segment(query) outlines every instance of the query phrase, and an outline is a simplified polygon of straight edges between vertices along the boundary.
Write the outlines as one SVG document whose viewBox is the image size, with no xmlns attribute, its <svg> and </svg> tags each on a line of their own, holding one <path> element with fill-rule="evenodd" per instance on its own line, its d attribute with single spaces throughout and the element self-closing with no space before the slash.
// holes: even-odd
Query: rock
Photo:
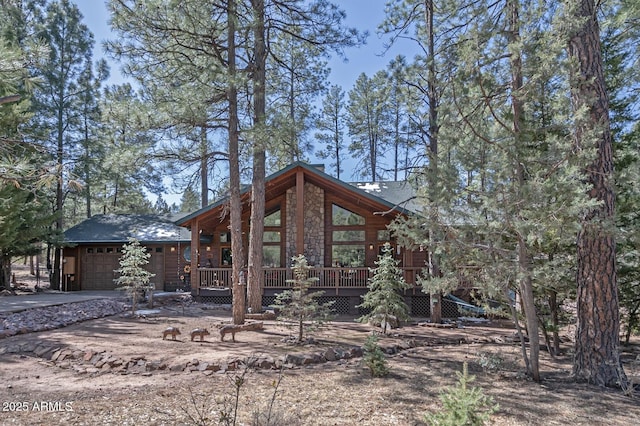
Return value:
<svg viewBox="0 0 640 426">
<path fill-rule="evenodd" d="M 415 342 L 408 341 L 404 340 L 406 341 L 403 341 L 398 344 L 398 348 L 401 350 L 406 350 L 415 347 Z"/>
<path fill-rule="evenodd" d="M 112 367 L 112 371 L 113 371 L 117 373 L 126 373 L 126 366 L 125 364 L 121 364 L 115 367 Z"/>
<path fill-rule="evenodd" d="M 22 346 L 21 349 L 22 352 L 34 352 L 36 347 L 36 344 L 29 342 Z"/>
<path fill-rule="evenodd" d="M 20 353 L 20 347 L 16 345 L 11 346 L 7 347 L 6 351 L 7 353 L 11 353 L 15 354 Z"/>
<path fill-rule="evenodd" d="M 183 364 L 174 364 L 169 367 L 169 370 L 173 372 L 180 372 L 184 370 L 185 369 L 185 365 Z"/>
<path fill-rule="evenodd" d="M 273 369 L 275 366 L 275 360 L 271 357 L 267 357 L 265 358 L 261 358 L 257 360 L 255 364 L 257 368 L 266 369 Z"/>
<path fill-rule="evenodd" d="M 225 372 L 230 371 L 234 371 L 237 369 L 237 365 L 236 362 L 224 362 L 220 364 L 220 370 L 218 371 Z"/>
<path fill-rule="evenodd" d="M 356 346 L 358 347 L 352 347 L 349 351 L 349 353 L 352 358 L 355 357 L 362 357 L 363 355 L 363 351 L 362 347 Z"/>
<path fill-rule="evenodd" d="M 316 363 L 314 358 L 313 354 L 307 354 L 302 357 L 302 360 L 301 365 L 308 365 Z M 300 365 L 299 363 L 298 365 Z"/>
<path fill-rule="evenodd" d="M 284 359 L 284 363 L 287 364 L 298 365 L 298 366 L 303 364 L 304 359 L 302 356 L 294 354 L 287 354 Z"/>
<path fill-rule="evenodd" d="M 73 352 L 72 351 L 68 349 L 63 349 L 55 361 L 59 362 L 63 361 L 67 358 L 71 357 Z"/>
<path fill-rule="evenodd" d="M 54 353 L 55 353 L 62 348 L 59 347 L 51 347 L 48 352 L 45 353 L 44 358 L 50 361 L 51 361 Z"/>
<path fill-rule="evenodd" d="M 334 361 L 338 359 L 337 353 L 336 353 L 335 349 L 331 348 L 328 348 L 328 349 L 324 351 L 323 356 L 327 361 Z"/>
<path fill-rule="evenodd" d="M 147 371 L 151 371 L 160 370 L 160 365 L 162 364 L 158 361 L 150 361 L 145 364 L 145 370 Z"/>
<path fill-rule="evenodd" d="M 133 366 L 125 368 L 127 371 L 133 374 L 142 374 L 148 372 L 146 369 L 146 363 L 143 362 L 142 366 L 137 363 L 136 362 Z"/>
<path fill-rule="evenodd" d="M 38 357 L 44 357 L 48 352 L 52 350 L 52 348 L 47 346 L 39 346 L 34 350 L 34 354 Z"/>
</svg>

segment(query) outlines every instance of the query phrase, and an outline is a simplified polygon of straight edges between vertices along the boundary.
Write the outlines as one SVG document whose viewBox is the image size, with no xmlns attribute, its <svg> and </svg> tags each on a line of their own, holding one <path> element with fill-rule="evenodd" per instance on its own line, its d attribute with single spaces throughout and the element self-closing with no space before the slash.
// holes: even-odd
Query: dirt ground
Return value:
<svg viewBox="0 0 640 426">
<path fill-rule="evenodd" d="M 542 383 L 531 382 L 524 374 L 519 345 L 509 342 L 514 330 L 504 320 L 483 324 L 465 324 L 463 328 L 434 328 L 415 323 L 407 325 L 380 339 L 381 347 L 404 341 L 414 341 L 415 347 L 387 356 L 390 376 L 374 379 L 358 358 L 276 370 L 241 370 L 206 375 L 199 371 L 187 372 L 155 371 L 151 374 L 85 373 L 58 367 L 43 359 L 22 354 L 0 355 L 0 425 L 89 425 L 104 424 L 135 425 L 232 424 L 219 421 L 225 414 L 237 412 L 237 424 L 266 424 L 264 417 L 271 407 L 271 425 L 426 425 L 425 415 L 442 407 L 437 395 L 456 382 L 456 376 L 465 361 L 476 378 L 472 385 L 479 387 L 500 406 L 490 423 L 500 425 L 630 425 L 640 423 L 640 396 L 571 382 L 571 343 L 567 337 L 562 358 L 553 359 L 545 352 L 541 353 Z M 96 352 L 108 351 L 124 358 L 144 355 L 146 359 L 173 363 L 197 360 L 210 362 L 253 355 L 278 357 L 288 353 L 318 351 L 331 347 L 361 345 L 375 327 L 357 323 L 351 318 L 340 318 L 313 334 L 314 342 L 309 345 L 291 345 L 282 341 L 294 331 L 275 321 L 265 321 L 265 330 L 260 332 L 247 331 L 236 335 L 236 342 L 220 341 L 217 325 L 230 322 L 230 311 L 198 304 L 184 308 L 177 304 L 165 305 L 158 316 L 137 319 L 115 316 L 85 322 L 51 331 L 19 335 L 0 340 L 0 345 L 17 345 L 28 342 Z M 636 339 L 633 345 L 624 349 L 623 358 L 626 375 L 636 383 L 640 383 L 640 346 Z M 204 342 L 190 341 L 188 332 L 195 327 L 207 327 L 211 333 Z M 177 341 L 162 340 L 162 331 L 169 326 L 179 327 L 182 332 Z M 239 389 L 235 411 L 235 389 Z"/>
</svg>

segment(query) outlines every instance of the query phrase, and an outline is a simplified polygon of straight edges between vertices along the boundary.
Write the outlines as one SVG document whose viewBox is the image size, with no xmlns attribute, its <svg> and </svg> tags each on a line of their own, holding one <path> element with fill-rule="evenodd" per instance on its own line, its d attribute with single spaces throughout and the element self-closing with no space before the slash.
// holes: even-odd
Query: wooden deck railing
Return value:
<svg viewBox="0 0 640 426">
<path fill-rule="evenodd" d="M 317 278 L 317 282 L 311 287 L 327 289 L 352 289 L 367 288 L 368 280 L 372 275 L 370 268 L 347 268 L 329 267 L 323 268 L 319 267 L 310 269 L 309 276 Z M 199 268 L 200 280 L 200 288 L 232 288 L 231 268 Z M 286 289 L 291 287 L 289 280 L 293 279 L 293 271 L 288 268 L 264 268 L 265 277 L 264 281 L 265 289 Z M 405 281 L 415 287 L 417 275 L 422 268 L 416 267 L 403 268 Z"/>
</svg>

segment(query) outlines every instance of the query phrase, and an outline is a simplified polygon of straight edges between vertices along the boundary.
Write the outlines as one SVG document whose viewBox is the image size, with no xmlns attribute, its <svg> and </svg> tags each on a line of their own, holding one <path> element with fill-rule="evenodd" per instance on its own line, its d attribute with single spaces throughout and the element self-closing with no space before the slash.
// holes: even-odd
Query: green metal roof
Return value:
<svg viewBox="0 0 640 426">
<path fill-rule="evenodd" d="M 190 220 L 227 202 L 228 198 L 224 197 L 215 202 L 190 214 L 173 218 L 157 215 L 114 214 L 94 216 L 71 228 L 64 233 L 65 241 L 72 244 L 93 243 L 126 243 L 129 237 L 133 237 L 144 243 L 155 243 L 190 242 L 191 234 L 189 230 L 182 226 Z M 297 167 L 301 167 L 305 170 L 344 188 L 345 190 L 369 199 L 392 210 L 405 214 L 418 211 L 419 207 L 414 200 L 415 191 L 408 182 L 401 181 L 385 182 L 367 182 L 347 183 L 325 173 L 316 165 L 312 165 L 302 162 L 296 162 L 266 177 L 267 182 L 285 174 Z M 241 191 L 243 194 L 250 191 L 251 185 L 244 185 Z"/>
<path fill-rule="evenodd" d="M 191 242 L 191 233 L 188 229 L 176 225 L 172 218 L 156 215 L 111 214 L 107 215 L 96 215 L 80 223 L 64 232 L 65 242 L 74 244 L 91 243 L 126 243 L 129 237 L 133 237 L 144 243 L 154 243 Z"/>
<path fill-rule="evenodd" d="M 312 165 L 298 161 L 264 178 L 266 183 L 280 176 L 289 172 L 297 167 L 301 167 L 306 171 L 317 175 L 342 187 L 348 191 L 354 192 L 373 201 L 404 214 L 414 212 L 413 208 L 418 207 L 411 202 L 415 192 L 408 182 L 384 182 L 362 183 L 347 183 L 323 172 L 318 165 Z M 176 221 L 177 225 L 182 225 L 206 212 L 216 208 L 228 201 L 228 197 L 223 197 L 215 202 L 192 213 Z M 241 190 L 241 194 L 248 193 L 251 189 L 251 185 L 245 185 Z"/>
</svg>

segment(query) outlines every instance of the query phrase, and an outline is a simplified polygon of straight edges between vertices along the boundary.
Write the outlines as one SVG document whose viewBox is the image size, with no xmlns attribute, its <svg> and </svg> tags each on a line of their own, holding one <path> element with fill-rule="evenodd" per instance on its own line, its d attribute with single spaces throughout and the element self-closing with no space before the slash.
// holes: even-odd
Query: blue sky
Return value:
<svg viewBox="0 0 640 426">
<path fill-rule="evenodd" d="M 376 33 L 377 26 L 384 18 L 384 11 L 386 0 L 336 0 L 347 14 L 346 25 L 370 33 L 365 47 L 346 49 L 347 63 L 339 58 L 335 58 L 330 61 L 331 74 L 330 79 L 333 84 L 340 84 L 346 92 L 350 90 L 358 76 L 363 72 L 371 76 L 377 71 L 384 68 L 397 54 L 404 54 L 409 60 L 414 56 L 416 49 L 409 41 L 395 46 L 386 53 L 383 46 L 388 39 L 387 37 L 380 38 Z M 85 22 L 94 35 L 96 41 L 95 58 L 103 57 L 102 42 L 111 36 L 108 24 L 108 18 L 105 2 L 101 0 L 74 0 L 84 16 Z M 122 83 L 116 64 L 112 64 L 112 83 Z"/>
<path fill-rule="evenodd" d="M 371 76 L 380 69 L 384 69 L 391 60 L 399 54 L 404 54 L 409 62 L 417 52 L 416 46 L 407 41 L 395 45 L 386 52 L 384 46 L 388 41 L 388 37 L 381 37 L 376 33 L 377 27 L 384 19 L 385 0 L 335 0 L 346 13 L 346 26 L 354 27 L 361 31 L 368 31 L 369 35 L 366 45 L 358 48 L 351 48 L 345 50 L 346 60 L 335 57 L 328 63 L 331 69 L 330 80 L 331 84 L 339 84 L 347 94 L 350 91 L 359 75 L 364 72 Z M 105 56 L 102 47 L 102 42 L 111 37 L 108 21 L 107 9 L 103 0 L 74 0 L 84 17 L 84 21 L 94 35 L 96 43 L 94 56 L 96 60 Z M 119 84 L 124 81 L 119 72 L 117 63 L 111 62 L 111 76 L 108 84 Z M 179 203 L 180 194 L 166 194 L 165 198 L 170 204 L 174 202 Z M 349 179 L 350 171 L 346 169 L 345 177 Z"/>
</svg>

